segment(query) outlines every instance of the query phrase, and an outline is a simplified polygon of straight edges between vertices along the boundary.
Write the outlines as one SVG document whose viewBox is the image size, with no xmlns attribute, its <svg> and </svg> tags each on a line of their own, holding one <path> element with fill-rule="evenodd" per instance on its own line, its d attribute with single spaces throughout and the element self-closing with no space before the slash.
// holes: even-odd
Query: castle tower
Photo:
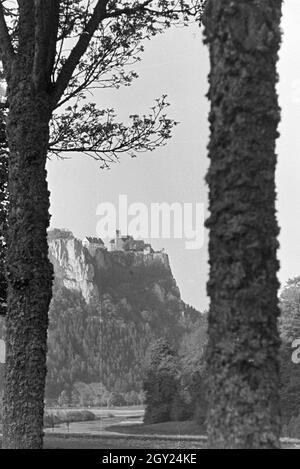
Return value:
<svg viewBox="0 0 300 469">
<path fill-rule="evenodd" d="M 122 249 L 122 244 L 123 244 L 122 242 L 120 230 L 116 230 L 115 247 L 115 249 L 119 251 L 120 250 Z"/>
</svg>

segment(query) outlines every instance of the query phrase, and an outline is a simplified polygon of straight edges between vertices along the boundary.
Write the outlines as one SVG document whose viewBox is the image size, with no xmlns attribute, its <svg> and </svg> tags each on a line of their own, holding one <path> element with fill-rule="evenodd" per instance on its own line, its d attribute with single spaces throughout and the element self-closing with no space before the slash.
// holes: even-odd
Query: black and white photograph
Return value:
<svg viewBox="0 0 300 469">
<path fill-rule="evenodd" d="M 0 450 L 39 450 L 15 454 L 38 455 L 50 464 L 62 450 L 87 466 L 113 464 L 134 468 L 142 464 L 199 464 L 207 450 L 300 449 L 300 129 L 300 0 L 0 0 Z"/>
</svg>

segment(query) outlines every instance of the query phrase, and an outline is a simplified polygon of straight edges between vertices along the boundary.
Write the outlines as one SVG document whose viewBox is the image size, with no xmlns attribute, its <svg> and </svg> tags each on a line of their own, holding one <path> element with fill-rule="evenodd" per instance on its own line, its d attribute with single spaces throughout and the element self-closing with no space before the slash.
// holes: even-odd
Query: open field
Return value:
<svg viewBox="0 0 300 469">
<path fill-rule="evenodd" d="M 88 436 L 82 437 L 76 437 L 76 435 L 71 435 L 64 437 L 58 437 L 54 435 L 48 434 L 45 439 L 45 449 L 54 449 L 58 448 L 67 449 L 201 449 L 205 448 L 205 443 L 200 441 L 196 442 L 196 441 L 181 440 L 161 439 L 159 437 L 150 439 L 144 437 L 132 438 L 119 436 L 115 437 L 104 436 L 95 438 L 89 438 Z"/>
<path fill-rule="evenodd" d="M 85 411 L 87 410 L 93 412 L 97 416 L 104 416 L 112 413 L 118 415 L 144 415 L 144 406 L 139 405 L 137 406 L 129 406 L 107 407 L 47 407 L 45 412 L 53 412 L 53 413 L 61 411 Z"/>
<path fill-rule="evenodd" d="M 157 437 L 151 437 L 153 438 L 138 436 L 134 437 L 110 436 L 101 436 L 94 438 L 84 435 L 78 436 L 69 434 L 71 435 L 48 435 L 45 437 L 44 448 L 47 449 L 111 449 L 109 450 L 118 449 L 207 449 L 205 438 L 197 440 L 192 438 L 188 439 L 176 439 Z M 282 449 L 300 449 L 300 440 L 282 439 Z"/>
<path fill-rule="evenodd" d="M 90 422 L 76 422 L 71 424 L 69 429 L 63 424 L 54 430 L 48 430 L 45 439 L 45 448 L 58 448 L 99 449 L 202 449 L 206 448 L 206 439 L 204 429 L 192 421 L 180 422 L 167 422 L 149 425 L 142 424 L 142 416 L 132 418 L 128 412 L 125 417 L 123 412 L 119 412 L 117 416 L 111 416 L 108 414 L 103 419 Z M 287 448 L 300 449 L 300 441 L 284 438 L 282 441 L 282 447 Z"/>
<path fill-rule="evenodd" d="M 202 449 L 206 448 L 206 438 L 204 429 L 192 421 L 178 422 L 167 422 L 149 425 L 144 425 L 142 422 L 144 412 L 143 408 L 131 408 L 125 408 L 97 409 L 89 409 L 97 416 L 94 421 L 62 423 L 52 428 L 45 429 L 45 436 L 44 445 L 45 449 L 126 449 Z M 282 444 L 283 448 L 300 449 L 300 440 L 282 439 Z M 64 409 L 66 411 L 81 410 L 79 409 Z M 53 409 L 54 413 L 59 409 Z"/>
<path fill-rule="evenodd" d="M 139 406 L 133 406 L 131 407 L 106 408 L 88 409 L 91 412 L 95 415 L 96 419 L 92 421 L 76 421 L 78 422 L 60 423 L 56 424 L 54 428 L 45 428 L 46 433 L 52 432 L 67 433 L 80 433 L 94 435 L 103 435 L 107 433 L 106 428 L 116 425 L 122 425 L 141 424 L 143 419 L 144 411 L 143 407 Z M 47 409 L 47 413 L 51 412 L 59 417 L 64 422 L 66 422 L 68 413 L 73 412 L 80 412 L 87 409 L 74 409 L 69 408 L 67 409 Z M 110 430 L 110 434 L 115 432 Z"/>
<path fill-rule="evenodd" d="M 88 448 L 101 449 L 188 449 L 194 448 L 201 449 L 205 447 L 205 438 L 198 437 L 201 433 L 200 427 L 193 422 L 169 422 L 151 425 L 142 425 L 142 415 L 138 416 L 131 415 L 127 412 L 122 411 L 117 413 L 113 418 L 108 416 L 92 422 L 75 422 L 71 424 L 68 430 L 65 424 L 56 426 L 55 431 L 48 429 L 45 441 L 45 448 L 75 448 L 84 449 Z M 57 432 L 62 431 L 59 438 Z"/>
<path fill-rule="evenodd" d="M 205 434 L 205 429 L 193 421 L 189 421 L 177 422 L 171 421 L 173 422 L 168 422 L 160 423 L 156 424 L 146 425 L 140 423 L 136 424 L 137 423 L 129 424 L 131 423 L 117 425 L 107 426 L 105 430 L 116 432 L 123 434 L 127 434 L 128 433 L 136 435 L 159 435 L 186 436 L 197 436 Z"/>
</svg>

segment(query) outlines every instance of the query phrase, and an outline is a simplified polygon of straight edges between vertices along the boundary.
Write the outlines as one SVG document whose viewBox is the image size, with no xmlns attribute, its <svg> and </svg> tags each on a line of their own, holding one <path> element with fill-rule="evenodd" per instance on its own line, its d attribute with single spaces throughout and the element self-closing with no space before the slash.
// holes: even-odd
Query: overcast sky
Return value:
<svg viewBox="0 0 300 469">
<path fill-rule="evenodd" d="M 125 156 L 108 171 L 100 170 L 97 162 L 85 156 L 77 155 L 68 160 L 59 161 L 53 160 L 48 163 L 48 177 L 51 199 L 52 227 L 69 228 L 77 237 L 82 238 L 86 235 L 95 235 L 97 222 L 96 210 L 99 203 L 110 202 L 117 204 L 119 194 L 127 194 L 129 203 L 142 202 L 148 206 L 152 202 L 204 203 L 207 207 L 207 189 L 204 178 L 208 163 L 206 146 L 208 141 L 208 103 L 205 97 L 207 91 L 208 55 L 206 48 L 202 43 L 201 30 L 196 27 L 172 30 L 146 44 L 142 62 L 136 68 L 140 76 L 132 86 L 115 91 L 103 89 L 94 97 L 100 107 L 114 107 L 123 121 L 132 113 L 145 113 L 153 104 L 154 99 L 166 93 L 171 104 L 168 113 L 181 124 L 175 129 L 173 138 L 166 147 L 153 153 L 140 155 L 136 160 Z M 288 0 L 284 7 L 283 29 L 284 34 L 279 67 L 280 78 L 279 93 L 282 110 L 281 136 L 278 145 L 279 163 L 277 173 L 278 201 L 278 216 L 281 229 L 279 254 L 281 263 L 280 280 L 283 284 L 289 278 L 300 274 L 300 39 L 300 1 Z M 206 285 L 208 271 L 207 262 L 207 233 L 205 243 L 200 250 L 186 250 L 184 240 L 150 240 L 155 249 L 165 248 L 169 255 L 173 273 L 185 301 L 202 310 L 207 308 Z"/>
</svg>

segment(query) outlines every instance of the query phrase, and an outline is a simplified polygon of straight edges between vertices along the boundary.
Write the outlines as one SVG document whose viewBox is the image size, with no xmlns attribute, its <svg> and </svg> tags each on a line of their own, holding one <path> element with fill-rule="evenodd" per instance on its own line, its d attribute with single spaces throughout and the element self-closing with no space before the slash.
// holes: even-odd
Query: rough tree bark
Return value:
<svg viewBox="0 0 300 469">
<path fill-rule="evenodd" d="M 86 9 L 73 7 L 73 2 L 63 2 L 59 0 L 18 0 L 14 5 L 4 5 L 0 0 L 0 58 L 8 88 L 8 109 L 7 132 L 9 151 L 9 220 L 7 254 L 7 274 L 8 292 L 6 324 L 7 359 L 6 366 L 3 439 L 3 448 L 41 448 L 43 428 L 44 385 L 46 372 L 47 314 L 51 296 L 52 268 L 48 259 L 47 232 L 49 221 L 49 196 L 47 187 L 45 167 L 49 142 L 49 124 L 52 113 L 61 103 L 77 96 L 94 81 L 103 81 L 103 67 L 109 56 L 109 48 L 116 38 L 117 48 L 112 50 L 111 61 L 119 72 L 108 80 L 111 87 L 132 79 L 133 75 L 121 72 L 129 59 L 123 46 L 128 38 L 130 52 L 134 58 L 140 49 L 139 44 L 142 39 L 157 34 L 163 26 L 167 27 L 173 22 L 178 23 L 178 1 L 154 2 L 150 0 L 125 3 L 102 0 L 87 2 Z M 180 1 L 182 8 L 181 20 L 184 24 L 189 17 L 202 12 L 202 4 L 199 0 L 189 13 L 184 3 Z M 107 28 L 108 32 L 94 41 L 96 32 L 101 25 L 106 28 L 105 21 L 114 19 L 116 23 Z M 165 119 L 165 134 L 154 141 L 168 138 L 171 120 Z M 133 34 L 125 24 L 132 19 L 137 34 Z M 134 125 L 133 130 L 138 151 L 144 146 L 136 138 L 136 129 Z M 148 8 L 150 3 L 154 3 L 154 11 Z M 147 131 L 142 138 L 147 143 Z M 70 44 L 74 44 L 72 50 L 67 52 Z M 109 75 L 113 74 L 108 64 Z M 120 137 L 126 133 L 124 127 Z M 125 36 L 119 43 L 124 30 Z M 100 67 L 98 76 L 95 70 Z M 78 80 L 72 80 L 75 74 Z M 94 53 L 99 46 L 99 53 Z"/>
<path fill-rule="evenodd" d="M 45 167 L 48 147 L 50 106 L 46 95 L 36 93 L 31 82 L 23 78 L 20 73 L 15 72 L 14 78 L 13 91 L 9 100 L 10 111 L 7 126 L 7 131 L 10 153 L 9 189 L 10 203 L 7 258 L 8 272 L 8 312 L 6 320 L 6 339 L 7 345 L 4 435 L 3 446 L 7 448 L 36 448 L 42 445 L 44 387 L 46 372 L 46 351 L 48 316 L 48 308 L 51 297 L 52 275 L 52 267 L 48 259 L 47 230 L 49 219 L 49 196 L 47 188 Z"/>
<path fill-rule="evenodd" d="M 42 448 L 43 432 L 44 389 L 45 384 L 48 313 L 52 287 L 52 266 L 48 258 L 47 231 L 49 223 L 49 194 L 47 186 L 45 169 L 49 139 L 49 123 L 52 111 L 51 94 L 51 70 L 55 53 L 55 36 L 57 32 L 58 4 L 55 0 L 48 1 L 47 5 L 40 1 L 35 3 L 31 1 L 19 1 L 19 38 L 18 53 L 15 54 L 10 44 L 6 29 L 2 27 L 2 34 L 7 42 L 6 53 L 3 60 L 8 84 L 7 97 L 9 112 L 6 127 L 10 154 L 9 159 L 9 209 L 7 243 L 7 277 L 8 285 L 6 327 L 6 356 L 3 433 L 3 448 Z M 40 22 L 38 16 L 38 5 L 44 8 L 44 20 Z M 52 36 L 49 32 L 50 24 L 53 31 Z M 39 29 L 35 29 L 35 23 L 40 25 Z M 57 11 L 55 16 L 53 9 Z"/>
<path fill-rule="evenodd" d="M 204 20 L 206 41 L 209 47 L 211 67 L 209 96 L 211 103 L 210 121 L 211 133 L 209 148 L 210 166 L 207 177 L 209 192 L 210 216 L 207 223 L 210 233 L 209 243 L 210 273 L 208 292 L 210 299 L 208 356 L 209 396 L 208 431 L 210 448 L 275 448 L 279 446 L 280 426 L 279 395 L 279 337 L 277 323 L 279 312 L 277 295 L 278 287 L 277 273 L 279 265 L 277 260 L 278 234 L 275 205 L 275 171 L 276 165 L 275 142 L 278 135 L 277 128 L 280 118 L 276 88 L 277 77 L 276 68 L 280 38 L 281 0 L 208 0 Z"/>
</svg>

